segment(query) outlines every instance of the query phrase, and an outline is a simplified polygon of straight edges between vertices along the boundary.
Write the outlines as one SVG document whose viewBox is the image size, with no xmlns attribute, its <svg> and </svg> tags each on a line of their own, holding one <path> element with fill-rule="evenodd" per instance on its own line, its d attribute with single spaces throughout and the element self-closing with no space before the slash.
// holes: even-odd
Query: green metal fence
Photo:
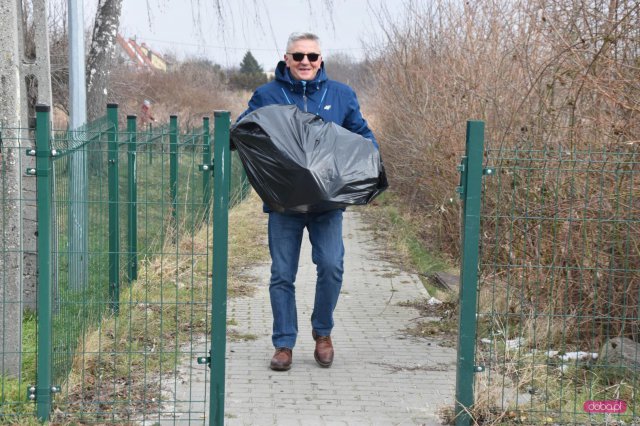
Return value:
<svg viewBox="0 0 640 426">
<path fill-rule="evenodd" d="M 463 162 L 464 238 L 460 308 L 460 335 L 458 355 L 457 410 L 459 424 L 499 421 L 529 424 L 637 424 L 640 414 L 639 380 L 640 366 L 640 220 L 640 198 L 636 196 L 640 170 L 640 153 L 635 143 L 606 146 L 588 151 L 531 145 L 483 149 L 482 123 L 469 123 L 467 155 Z"/>
<path fill-rule="evenodd" d="M 31 415 L 35 414 L 35 406 L 27 401 L 28 383 L 34 383 L 36 372 L 36 351 L 35 286 L 28 275 L 35 272 L 35 265 L 30 269 L 30 264 L 34 262 L 34 256 L 30 253 L 34 248 L 27 245 L 23 234 L 19 232 L 22 223 L 35 218 L 35 211 L 28 215 L 24 212 L 35 208 L 35 193 L 22 192 L 22 189 L 33 185 L 33 178 L 25 175 L 24 169 L 34 166 L 24 154 L 21 141 L 28 137 L 30 131 L 26 128 L 0 128 L 0 339 L 0 416 L 4 419 L 13 419 L 20 413 Z"/>
<path fill-rule="evenodd" d="M 1 421 L 35 413 L 40 418 L 61 421 L 70 418 L 90 423 L 163 422 L 222 423 L 224 396 L 224 345 L 210 342 L 224 342 L 226 330 L 226 296 L 227 210 L 247 196 L 249 187 L 238 158 L 229 153 L 229 113 L 215 113 L 215 138 L 210 137 L 210 118 L 203 118 L 202 127 L 181 134 L 177 117 L 171 116 L 169 125 L 137 131 L 135 115 L 120 126 L 117 105 L 108 105 L 106 116 L 75 131 L 58 132 L 51 130 L 49 107 L 37 107 L 35 142 L 17 141 L 11 147 L 5 142 L 2 150 L 36 157 L 36 165 L 24 172 L 37 177 L 38 257 L 38 295 L 36 316 L 25 311 L 22 323 L 25 331 L 37 327 L 37 351 L 27 343 L 19 355 L 27 373 L 14 378 L 3 374 Z M 219 148 L 217 164 L 212 157 L 214 142 Z M 211 372 L 197 363 L 211 364 Z M 10 285 L 3 276 L 3 287 Z"/>
</svg>

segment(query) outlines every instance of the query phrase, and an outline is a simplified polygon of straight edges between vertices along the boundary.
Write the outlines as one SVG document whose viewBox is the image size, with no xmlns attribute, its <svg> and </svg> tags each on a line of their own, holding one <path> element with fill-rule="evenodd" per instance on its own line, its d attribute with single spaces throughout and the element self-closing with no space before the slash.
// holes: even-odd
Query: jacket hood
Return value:
<svg viewBox="0 0 640 426">
<path fill-rule="evenodd" d="M 290 89 L 296 92 L 303 92 L 303 87 L 302 82 L 294 79 L 291 75 L 289 70 L 284 61 L 280 61 L 276 67 L 275 76 L 276 80 L 283 82 L 290 87 Z M 315 78 L 307 83 L 307 92 L 318 91 L 322 83 L 328 80 L 324 67 L 324 62 L 323 60 Z"/>
</svg>

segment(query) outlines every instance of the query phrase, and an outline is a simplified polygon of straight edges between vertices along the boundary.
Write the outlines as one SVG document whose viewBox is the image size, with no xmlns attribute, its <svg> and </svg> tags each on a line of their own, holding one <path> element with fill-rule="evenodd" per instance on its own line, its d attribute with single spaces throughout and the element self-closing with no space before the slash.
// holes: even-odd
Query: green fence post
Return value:
<svg viewBox="0 0 640 426">
<path fill-rule="evenodd" d="M 38 237 L 37 241 L 38 259 L 37 326 L 38 331 L 37 360 L 36 402 L 38 419 L 42 421 L 48 421 L 51 411 L 52 375 L 52 318 L 51 260 L 51 175 L 52 167 L 50 137 L 50 106 L 39 104 L 36 107 L 36 168 L 35 173 L 37 177 L 36 184 L 37 197 Z"/>
<path fill-rule="evenodd" d="M 152 164 L 153 160 L 153 154 L 152 150 L 153 146 L 153 128 L 151 123 L 150 122 L 145 130 L 147 134 L 146 143 L 146 148 L 148 152 L 148 164 Z"/>
<path fill-rule="evenodd" d="M 128 280 L 132 281 L 137 279 L 138 266 L 137 263 L 137 166 L 137 145 L 136 123 L 137 119 L 136 115 L 127 115 L 127 121 L 128 143 L 128 251 L 129 255 L 128 262 Z"/>
<path fill-rule="evenodd" d="M 211 176 L 210 169 L 206 170 L 203 170 L 203 192 L 204 220 L 206 221 L 210 214 L 211 192 Z M 203 166 L 211 166 L 210 126 L 209 117 L 203 117 Z"/>
<path fill-rule="evenodd" d="M 469 425 L 472 419 L 468 410 L 472 407 L 474 400 L 473 390 L 474 384 L 474 376 L 477 372 L 484 371 L 483 367 L 475 365 L 475 346 L 477 319 L 476 317 L 477 301 L 481 193 L 481 187 L 483 172 L 484 122 L 480 121 L 467 121 L 466 154 L 461 165 L 462 178 L 460 192 L 464 201 L 463 210 L 462 253 L 461 278 L 459 300 L 459 325 L 457 359 L 456 396 L 456 426 Z"/>
<path fill-rule="evenodd" d="M 178 151 L 178 124 L 176 115 L 171 115 L 170 118 L 170 192 L 173 224 L 175 228 L 175 235 L 174 239 L 177 240 L 178 231 L 177 196 L 178 165 L 177 157 Z"/>
<path fill-rule="evenodd" d="M 223 426 L 224 422 L 226 328 L 227 304 L 228 219 L 230 168 L 230 142 L 229 138 L 230 116 L 229 111 L 215 111 L 214 116 L 214 196 L 213 213 L 214 217 L 213 232 L 212 298 L 211 357 L 211 368 L 209 425 Z"/>
<path fill-rule="evenodd" d="M 118 105 L 111 103 L 107 105 L 107 118 L 111 128 L 108 133 L 108 190 L 109 206 L 108 210 L 109 222 L 109 291 L 111 308 L 112 312 L 117 314 L 119 310 L 119 289 L 120 285 L 119 278 L 120 262 L 119 264 L 120 252 L 119 202 L 118 141 Z"/>
</svg>

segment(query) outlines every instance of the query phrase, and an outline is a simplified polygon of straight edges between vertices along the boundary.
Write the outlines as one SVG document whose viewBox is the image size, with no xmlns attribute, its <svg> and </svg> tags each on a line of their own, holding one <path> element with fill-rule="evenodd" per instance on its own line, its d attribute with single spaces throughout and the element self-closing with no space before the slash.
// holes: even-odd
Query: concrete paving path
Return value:
<svg viewBox="0 0 640 426">
<path fill-rule="evenodd" d="M 407 336 L 403 330 L 414 325 L 419 314 L 414 308 L 398 306 L 398 302 L 428 297 L 418 277 L 402 271 L 380 258 L 381 250 L 356 209 L 345 212 L 344 237 L 346 254 L 343 290 L 335 314 L 336 325 L 332 334 L 336 355 L 331 369 L 322 369 L 314 362 L 310 320 L 316 275 L 307 236 L 303 244 L 296 286 L 299 321 L 298 342 L 293 351 L 293 366 L 289 372 L 274 372 L 268 367 L 273 351 L 271 340 L 271 311 L 268 292 L 269 264 L 259 265 L 253 272 L 257 289 L 254 297 L 229 299 L 228 318 L 238 324 L 229 328 L 240 333 L 258 336 L 253 340 L 228 342 L 225 412 L 227 425 L 441 425 L 438 415 L 439 408 L 453 404 L 455 376 L 455 349 L 438 346 L 438 341 Z"/>
</svg>

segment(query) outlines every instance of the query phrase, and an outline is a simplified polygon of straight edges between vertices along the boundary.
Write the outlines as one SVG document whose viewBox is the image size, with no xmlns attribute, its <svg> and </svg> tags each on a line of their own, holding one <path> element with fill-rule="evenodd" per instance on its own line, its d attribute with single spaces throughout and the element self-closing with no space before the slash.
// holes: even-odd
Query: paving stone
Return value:
<svg viewBox="0 0 640 426">
<path fill-rule="evenodd" d="M 428 296 L 419 278 L 402 270 L 380 258 L 381 249 L 366 228 L 357 209 L 351 209 L 344 214 L 345 269 L 343 289 L 335 314 L 335 327 L 332 334 L 336 355 L 333 366 L 329 369 L 320 368 L 313 359 L 314 343 L 311 337 L 310 315 L 312 310 L 316 275 L 307 235 L 304 239 L 296 287 L 298 310 L 299 334 L 297 344 L 293 351 L 293 366 L 288 372 L 274 372 L 267 367 L 273 352 L 270 336 L 272 323 L 268 290 L 269 264 L 259 265 L 249 274 L 255 277 L 255 296 L 230 299 L 228 303 L 228 315 L 237 325 L 232 327 L 240 332 L 256 335 L 257 339 L 250 341 L 228 342 L 225 407 L 226 425 L 356 425 L 440 425 L 437 413 L 441 407 L 453 405 L 455 377 L 455 349 L 438 346 L 438 341 L 405 336 L 402 331 L 414 323 L 417 313 L 415 309 L 397 306 L 398 302 L 423 298 Z M 205 420 L 194 415 L 191 421 L 185 418 L 162 419 L 159 424 L 203 424 Z M 208 414 L 208 404 L 191 402 L 190 409 Z M 188 361 L 182 372 L 189 379 L 188 369 L 203 368 Z M 209 348 L 193 348 L 193 353 L 206 353 Z M 176 411 L 185 412 L 184 407 L 176 406 Z M 202 376 L 201 371 L 190 377 Z"/>
</svg>

